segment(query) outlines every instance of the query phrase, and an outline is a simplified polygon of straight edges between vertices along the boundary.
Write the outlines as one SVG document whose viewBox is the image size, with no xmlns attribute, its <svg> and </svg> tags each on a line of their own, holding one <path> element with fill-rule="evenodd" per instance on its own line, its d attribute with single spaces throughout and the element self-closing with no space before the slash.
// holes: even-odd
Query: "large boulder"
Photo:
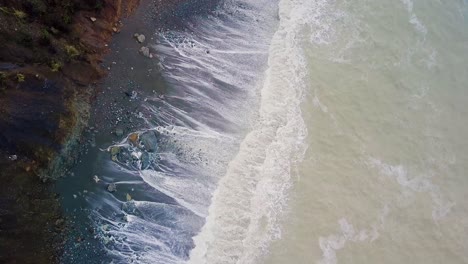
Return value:
<svg viewBox="0 0 468 264">
<path fill-rule="evenodd" d="M 140 140 L 140 147 L 148 152 L 153 153 L 157 151 L 158 146 L 156 134 L 154 131 L 150 130 L 140 134 L 139 138 Z"/>
</svg>

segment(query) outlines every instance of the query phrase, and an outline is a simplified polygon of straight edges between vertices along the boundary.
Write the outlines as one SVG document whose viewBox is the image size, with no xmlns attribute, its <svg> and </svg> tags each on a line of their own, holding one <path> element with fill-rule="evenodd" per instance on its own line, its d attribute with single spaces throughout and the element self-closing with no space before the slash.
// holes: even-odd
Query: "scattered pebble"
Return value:
<svg viewBox="0 0 468 264">
<path fill-rule="evenodd" d="M 152 56 L 150 52 L 150 49 L 148 47 L 144 46 L 140 48 L 139 52 L 144 56 L 150 58 L 152 58 Z"/>
<path fill-rule="evenodd" d="M 94 22 L 97 20 L 95 17 L 90 17 L 90 19 L 93 23 Z"/>
<path fill-rule="evenodd" d="M 116 136 L 120 137 L 123 136 L 124 132 L 122 128 L 117 128 L 115 131 Z"/>
<path fill-rule="evenodd" d="M 135 33 L 134 36 L 137 40 L 139 43 L 143 43 L 145 41 L 146 37 L 142 34 Z"/>
<path fill-rule="evenodd" d="M 99 177 L 96 175 L 94 175 L 93 179 L 97 184 L 100 180 Z"/>
<path fill-rule="evenodd" d="M 108 185 L 107 190 L 110 192 L 114 192 L 118 189 L 116 189 L 116 184 L 114 183 L 112 183 Z"/>
</svg>

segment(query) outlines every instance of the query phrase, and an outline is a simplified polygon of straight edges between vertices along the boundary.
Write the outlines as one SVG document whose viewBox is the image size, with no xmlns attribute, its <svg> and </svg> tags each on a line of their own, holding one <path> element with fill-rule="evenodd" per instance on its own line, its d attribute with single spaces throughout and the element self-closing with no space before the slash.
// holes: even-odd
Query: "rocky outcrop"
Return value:
<svg viewBox="0 0 468 264">
<path fill-rule="evenodd" d="M 107 44 L 114 34 L 118 33 L 121 26 L 120 19 L 130 14 L 139 5 L 139 0 L 96 0 L 76 1 L 72 0 L 52 1 L 44 0 L 26 1 L 0 0 L 0 181 L 0 263 L 57 263 L 62 246 L 64 226 L 56 196 L 50 192 L 49 180 L 64 175 L 67 167 L 75 161 L 81 133 L 88 119 L 90 103 L 95 93 L 95 89 L 92 85 L 107 73 L 98 65 L 109 49 Z"/>
</svg>

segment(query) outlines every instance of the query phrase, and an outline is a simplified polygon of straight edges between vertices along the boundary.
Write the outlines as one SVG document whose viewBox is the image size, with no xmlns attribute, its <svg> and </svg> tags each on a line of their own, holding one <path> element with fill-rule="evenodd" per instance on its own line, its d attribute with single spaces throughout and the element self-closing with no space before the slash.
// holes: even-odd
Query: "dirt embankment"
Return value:
<svg viewBox="0 0 468 264">
<path fill-rule="evenodd" d="M 139 5 L 139 0 L 0 0 L 0 216 L 0 263 L 55 263 L 60 254 L 65 220 L 60 218 L 60 211 L 57 198 L 49 190 L 48 179 L 61 176 L 68 165 L 72 164 L 76 156 L 76 147 L 79 143 L 81 131 L 85 127 L 89 112 L 89 104 L 95 93 L 91 85 L 104 76 L 106 72 L 98 66 L 103 56 L 109 51 L 107 45 L 113 34 L 118 34 L 121 18 L 130 14 Z"/>
</svg>

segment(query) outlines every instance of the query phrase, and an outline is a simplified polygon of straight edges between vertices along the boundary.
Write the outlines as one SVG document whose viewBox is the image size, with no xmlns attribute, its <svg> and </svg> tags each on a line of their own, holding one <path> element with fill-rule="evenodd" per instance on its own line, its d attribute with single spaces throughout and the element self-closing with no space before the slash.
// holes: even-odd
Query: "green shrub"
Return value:
<svg viewBox="0 0 468 264">
<path fill-rule="evenodd" d="M 4 85 L 2 84 L 6 81 L 7 77 L 7 74 L 4 72 L 0 72 L 0 85 Z"/>
<path fill-rule="evenodd" d="M 80 52 L 72 45 L 66 45 L 65 48 L 65 50 L 67 54 L 70 58 L 72 58 L 76 57 L 80 55 Z"/>
<path fill-rule="evenodd" d="M 97 0 L 99 1 L 96 1 L 94 8 L 95 9 L 99 11 L 102 10 L 103 6 L 103 2 L 101 0 Z"/>
<path fill-rule="evenodd" d="M 23 2 L 23 7 L 26 12 L 30 15 L 34 17 L 35 17 L 43 15 L 47 11 L 47 7 L 43 0 L 27 0 Z"/>
<path fill-rule="evenodd" d="M 0 11 L 7 14 L 10 14 L 10 12 L 8 8 L 3 6 L 0 6 Z"/>
<path fill-rule="evenodd" d="M 32 36 L 26 31 L 22 30 L 17 33 L 17 43 L 25 47 L 27 47 L 29 48 L 33 46 L 33 41 L 34 41 Z"/>
<path fill-rule="evenodd" d="M 68 14 L 64 14 L 62 17 L 63 23 L 68 25 L 71 24 L 72 20 L 72 17 Z"/>
<path fill-rule="evenodd" d="M 39 39 L 39 43 L 42 45 L 46 46 L 50 45 L 51 41 L 51 35 L 48 31 L 47 29 L 42 29 L 40 38 Z"/>
<path fill-rule="evenodd" d="M 52 73 L 53 72 L 57 72 L 61 69 L 62 65 L 60 62 L 56 61 L 52 61 L 50 65 Z"/>
<path fill-rule="evenodd" d="M 22 74 L 20 73 L 19 72 L 16 76 L 18 82 L 24 82 L 25 80 L 25 76 Z"/>
<path fill-rule="evenodd" d="M 25 19 L 27 16 L 28 15 L 24 12 L 20 10 L 14 9 L 13 10 L 13 15 L 17 18 L 21 20 Z"/>
</svg>

